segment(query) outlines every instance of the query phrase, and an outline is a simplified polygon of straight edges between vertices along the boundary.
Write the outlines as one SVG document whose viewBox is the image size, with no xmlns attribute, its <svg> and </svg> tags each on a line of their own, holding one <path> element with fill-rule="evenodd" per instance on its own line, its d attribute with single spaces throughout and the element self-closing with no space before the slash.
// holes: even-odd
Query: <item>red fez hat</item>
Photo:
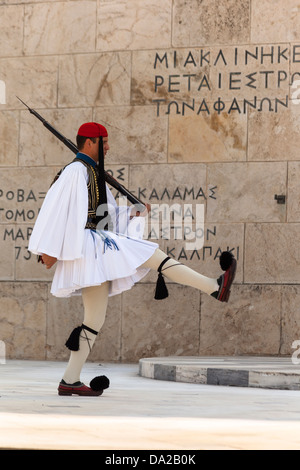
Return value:
<svg viewBox="0 0 300 470">
<path fill-rule="evenodd" d="M 90 138 L 103 137 L 108 137 L 108 133 L 106 128 L 102 125 L 98 123 L 94 122 L 90 122 L 82 125 L 79 127 L 77 135 L 86 137 Z"/>
</svg>

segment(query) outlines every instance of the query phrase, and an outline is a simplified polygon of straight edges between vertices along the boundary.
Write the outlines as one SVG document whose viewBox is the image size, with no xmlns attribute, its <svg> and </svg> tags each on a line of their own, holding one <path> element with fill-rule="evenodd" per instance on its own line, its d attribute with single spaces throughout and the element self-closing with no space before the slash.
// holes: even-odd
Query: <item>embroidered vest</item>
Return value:
<svg viewBox="0 0 300 470">
<path fill-rule="evenodd" d="M 99 204 L 99 193 L 97 181 L 97 174 L 95 169 L 89 164 L 83 160 L 77 157 L 75 159 L 59 171 L 52 182 L 50 187 L 55 183 L 65 168 L 69 165 L 74 162 L 80 161 L 84 165 L 86 166 L 88 174 L 88 181 L 87 185 L 88 191 L 88 207 L 87 222 L 85 228 L 88 229 L 96 229 L 97 225 L 96 211 Z"/>
</svg>

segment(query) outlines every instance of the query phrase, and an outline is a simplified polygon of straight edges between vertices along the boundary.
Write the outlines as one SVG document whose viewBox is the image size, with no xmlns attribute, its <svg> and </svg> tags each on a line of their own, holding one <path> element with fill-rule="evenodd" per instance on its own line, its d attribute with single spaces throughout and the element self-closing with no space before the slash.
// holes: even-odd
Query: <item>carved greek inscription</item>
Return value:
<svg viewBox="0 0 300 470">
<path fill-rule="evenodd" d="M 289 100 L 289 89 L 300 76 L 300 69 L 290 73 L 290 64 L 300 64 L 300 45 L 292 45 L 290 54 L 289 48 L 284 45 L 264 45 L 260 46 L 245 46 L 207 49 L 201 48 L 185 51 L 157 51 L 153 53 L 153 93 L 152 101 L 156 108 L 156 115 L 178 115 L 185 116 L 187 112 L 199 115 L 210 115 L 214 113 L 234 113 L 245 114 L 250 109 L 259 112 L 273 112 L 277 113 L 283 108 L 288 108 L 294 102 Z"/>
</svg>

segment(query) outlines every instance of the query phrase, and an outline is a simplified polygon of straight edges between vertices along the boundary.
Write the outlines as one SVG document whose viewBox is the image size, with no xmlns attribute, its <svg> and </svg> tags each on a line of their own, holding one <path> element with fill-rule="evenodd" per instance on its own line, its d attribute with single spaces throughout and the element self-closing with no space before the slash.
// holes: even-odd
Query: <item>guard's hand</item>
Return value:
<svg viewBox="0 0 300 470">
<path fill-rule="evenodd" d="M 57 258 L 49 256 L 50 255 L 44 254 L 42 256 L 42 261 L 45 265 L 47 269 L 49 269 L 56 263 L 57 259 Z"/>
<path fill-rule="evenodd" d="M 147 216 L 147 215 L 151 210 L 151 205 L 147 203 L 148 204 L 145 204 L 146 207 L 144 211 L 142 212 L 136 210 L 135 205 L 132 209 L 131 212 L 130 219 L 134 217 L 138 217 L 142 216 L 143 217 Z"/>
</svg>

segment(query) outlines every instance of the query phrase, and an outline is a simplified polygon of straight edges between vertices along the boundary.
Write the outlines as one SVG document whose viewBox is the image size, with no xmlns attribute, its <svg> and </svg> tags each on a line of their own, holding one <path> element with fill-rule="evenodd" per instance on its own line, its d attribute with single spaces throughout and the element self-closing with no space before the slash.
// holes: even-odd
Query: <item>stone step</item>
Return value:
<svg viewBox="0 0 300 470">
<path fill-rule="evenodd" d="M 230 386 L 290 390 L 300 390 L 300 364 L 293 363 L 291 357 L 251 357 L 247 356 L 237 357 L 185 357 L 172 356 L 168 357 L 162 357 L 144 358 L 139 360 L 139 372 L 140 376 L 153 379 L 200 384 Z"/>
</svg>

